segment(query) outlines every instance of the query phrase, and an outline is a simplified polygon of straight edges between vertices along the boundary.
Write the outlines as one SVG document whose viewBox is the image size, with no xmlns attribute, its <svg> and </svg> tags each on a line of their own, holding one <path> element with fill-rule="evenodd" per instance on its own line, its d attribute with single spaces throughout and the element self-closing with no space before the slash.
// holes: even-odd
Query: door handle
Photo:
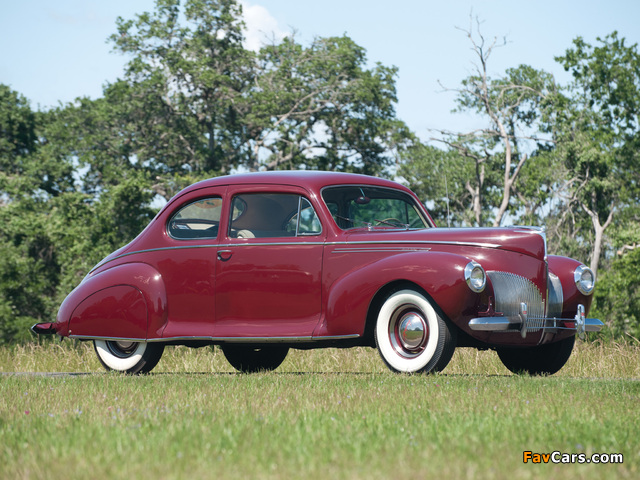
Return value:
<svg viewBox="0 0 640 480">
<path fill-rule="evenodd" d="M 217 252 L 217 259 L 223 261 L 228 261 L 231 257 L 233 253 L 231 250 L 221 250 Z"/>
</svg>

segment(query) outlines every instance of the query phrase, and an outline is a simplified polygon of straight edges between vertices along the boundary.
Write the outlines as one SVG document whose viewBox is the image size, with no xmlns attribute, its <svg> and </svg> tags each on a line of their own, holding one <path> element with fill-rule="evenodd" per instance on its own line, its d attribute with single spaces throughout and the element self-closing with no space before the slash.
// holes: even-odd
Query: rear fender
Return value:
<svg viewBox="0 0 640 480">
<path fill-rule="evenodd" d="M 141 263 L 127 263 L 105 270 L 86 279 L 65 299 L 59 310 L 56 328 L 58 334 L 81 338 L 103 337 L 116 338 L 147 339 L 159 338 L 166 324 L 167 316 L 167 299 L 163 280 L 159 272 L 149 265 Z"/>
<path fill-rule="evenodd" d="M 478 296 L 469 289 L 464 279 L 464 268 L 470 260 L 459 255 L 440 252 L 408 252 L 385 258 L 347 273 L 332 284 L 328 293 L 324 319 L 314 334 L 318 336 L 363 335 L 368 312 L 377 293 L 390 284 L 397 282 L 409 282 L 415 284 L 430 296 L 445 316 L 455 322 L 464 312 L 477 303 Z"/>
</svg>

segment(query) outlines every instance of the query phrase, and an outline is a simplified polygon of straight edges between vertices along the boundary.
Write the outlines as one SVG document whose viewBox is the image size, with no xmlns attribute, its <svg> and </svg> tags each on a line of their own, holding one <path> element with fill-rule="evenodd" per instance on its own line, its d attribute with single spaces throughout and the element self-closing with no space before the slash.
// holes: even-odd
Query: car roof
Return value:
<svg viewBox="0 0 640 480">
<path fill-rule="evenodd" d="M 334 185 L 364 184 L 408 190 L 407 188 L 395 182 L 377 177 L 351 173 L 296 170 L 298 171 L 277 171 L 242 173 L 221 176 L 201 181 L 184 189 L 179 195 L 198 189 L 209 187 L 229 185 L 263 184 L 282 185 L 291 185 L 303 187 L 313 191 L 318 191 L 325 186 Z"/>
</svg>

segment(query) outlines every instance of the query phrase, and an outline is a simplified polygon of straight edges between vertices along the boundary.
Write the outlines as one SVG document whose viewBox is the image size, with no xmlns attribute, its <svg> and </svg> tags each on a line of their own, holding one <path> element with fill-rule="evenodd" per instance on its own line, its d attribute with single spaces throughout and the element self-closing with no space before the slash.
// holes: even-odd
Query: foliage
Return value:
<svg viewBox="0 0 640 480">
<path fill-rule="evenodd" d="M 153 213 L 146 205 L 151 201 L 152 192 L 144 187 L 147 182 L 134 172 L 121 171 L 118 184 L 99 186 L 100 196 L 85 183 L 85 193 L 76 187 L 77 162 L 67 148 L 71 142 L 67 110 L 58 110 L 30 115 L 26 114 L 27 102 L 21 104 L 4 104 L 3 116 L 16 118 L 16 109 L 26 118 L 40 119 L 30 124 L 33 130 L 29 138 L 35 139 L 26 147 L 8 154 L 6 149 L 2 158 L 16 168 L 1 173 L 0 193 L 4 203 L 0 208 L 0 270 L 2 277 L 0 284 L 0 343 L 29 339 L 29 328 L 33 323 L 50 321 L 54 318 L 59 304 L 69 291 L 77 285 L 93 264 L 111 251 L 133 238 L 150 219 Z"/>
<path fill-rule="evenodd" d="M 589 237 L 574 237 L 587 240 L 591 249 L 591 268 L 596 272 L 602 257 L 606 256 L 604 232 L 613 224 L 614 219 L 623 219 L 625 209 L 636 208 L 640 192 L 640 155 L 637 150 L 640 145 L 640 55 L 636 45 L 626 46 L 624 41 L 615 32 L 602 39 L 598 39 L 599 46 L 591 46 L 581 38 L 574 39 L 573 46 L 565 55 L 556 59 L 572 74 L 573 80 L 566 90 L 567 97 L 558 102 L 554 124 L 557 147 L 556 152 L 567 171 L 567 209 L 581 209 L 576 222 L 584 231 L 584 223 L 592 225 Z"/>
<path fill-rule="evenodd" d="M 187 0 L 183 6 L 176 0 L 158 1 L 155 12 L 139 14 L 135 20 L 118 19 L 118 32 L 110 38 L 116 50 L 131 57 L 123 78 L 107 87 L 104 98 L 112 113 L 103 119 L 111 127 L 127 140 L 129 161 L 145 167 L 157 178 L 164 180 L 168 174 L 205 174 L 212 176 L 239 168 L 252 170 L 288 168 L 355 170 L 379 175 L 391 162 L 390 154 L 407 130 L 394 116 L 396 68 L 379 65 L 367 70 L 365 51 L 348 37 L 316 38 L 308 48 L 298 44 L 292 36 L 254 52 L 244 48 L 240 5 L 234 0 Z"/>
<path fill-rule="evenodd" d="M 404 150 L 402 156 L 410 160 L 401 163 L 398 170 L 399 175 L 426 204 L 433 218 L 438 226 L 462 226 L 474 223 L 473 213 L 468 207 L 471 202 L 472 194 L 469 190 L 470 180 L 474 176 L 470 170 L 471 164 L 453 150 L 446 151 L 427 145 L 417 143 Z"/>
<path fill-rule="evenodd" d="M 456 152 L 457 160 L 448 162 L 447 173 L 454 175 L 462 173 L 462 181 L 453 182 L 452 198 L 456 199 L 454 207 L 458 215 L 469 225 L 482 226 L 488 224 L 499 227 L 506 221 L 517 221 L 521 217 L 534 218 L 549 199 L 555 180 L 545 162 L 535 161 L 542 159 L 541 153 L 549 147 L 549 139 L 545 139 L 539 127 L 557 87 L 551 74 L 524 65 L 506 70 L 504 77 L 492 78 L 488 76 L 488 62 L 495 48 L 500 46 L 495 38 L 491 43 L 477 30 L 470 29 L 466 32 L 477 60 L 474 74 L 464 79 L 459 89 L 454 90 L 457 94 L 456 111 L 473 113 L 486 121 L 486 127 L 469 132 L 457 132 L 439 131 L 440 136 L 437 140 L 445 145 L 449 151 Z M 544 182 L 542 188 L 531 187 L 534 181 Z M 433 169 L 425 175 L 435 175 Z"/>
</svg>

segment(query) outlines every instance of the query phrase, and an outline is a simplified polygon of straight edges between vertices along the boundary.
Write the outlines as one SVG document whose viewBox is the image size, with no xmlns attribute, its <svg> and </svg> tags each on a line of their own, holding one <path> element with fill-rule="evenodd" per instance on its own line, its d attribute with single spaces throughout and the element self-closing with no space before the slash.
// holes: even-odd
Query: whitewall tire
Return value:
<svg viewBox="0 0 640 480">
<path fill-rule="evenodd" d="M 164 343 L 158 343 L 136 342 L 126 341 L 104 340 L 94 340 L 94 346 L 99 360 L 106 369 L 116 371 L 134 374 L 141 373 L 146 373 L 152 370 L 156 366 L 162 355 L 164 348 Z"/>
<path fill-rule="evenodd" d="M 449 362 L 456 346 L 456 339 L 453 331 L 449 326 L 436 312 L 429 300 L 415 290 L 403 289 L 389 295 L 380 309 L 375 328 L 375 339 L 378 350 L 382 358 L 390 369 L 397 372 L 412 373 L 429 373 L 443 370 Z"/>
</svg>

